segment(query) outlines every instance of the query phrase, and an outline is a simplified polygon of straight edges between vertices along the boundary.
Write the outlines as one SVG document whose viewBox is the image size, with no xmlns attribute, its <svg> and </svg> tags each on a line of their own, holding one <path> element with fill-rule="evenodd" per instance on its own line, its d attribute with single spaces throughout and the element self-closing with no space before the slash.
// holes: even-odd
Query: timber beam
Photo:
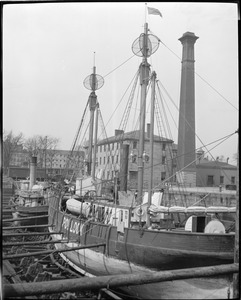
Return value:
<svg viewBox="0 0 241 300">
<path fill-rule="evenodd" d="M 61 232 L 22 232 L 18 233 L 15 232 L 11 233 L 3 233 L 2 237 L 8 237 L 23 236 L 39 236 L 44 235 L 59 234 L 64 234 Z"/>
<path fill-rule="evenodd" d="M 123 286 L 129 286 L 153 283 L 176 280 L 192 278 L 197 278 L 238 273 L 239 271 L 239 264 L 228 264 L 216 266 L 193 268 L 157 272 L 133 274 L 127 274 L 106 276 L 88 277 L 73 279 L 57 280 L 45 282 L 24 283 L 18 284 L 7 284 L 3 286 L 3 293 L 4 297 L 24 296 L 33 295 L 52 294 L 56 293 L 73 292 L 89 290 L 99 290 L 103 288 L 115 288 Z"/>
<path fill-rule="evenodd" d="M 69 251 L 85 249 L 89 248 L 93 248 L 102 246 L 106 246 L 106 243 L 98 243 L 100 244 L 95 244 L 87 245 L 76 247 L 72 247 L 68 249 L 58 249 L 50 250 L 35 252 L 18 254 L 10 255 L 6 255 L 2 257 L 3 260 L 17 258 L 27 257 L 32 256 L 45 255 L 55 253 L 67 252 Z"/>
<path fill-rule="evenodd" d="M 7 219 L 3 219 L 2 222 L 9 222 L 13 221 L 11 222 L 18 221 L 29 220 L 34 219 L 45 218 L 49 216 L 47 215 L 39 215 L 37 216 L 27 217 L 17 218 Z"/>
<path fill-rule="evenodd" d="M 53 227 L 53 224 L 45 224 L 43 225 L 35 225 L 19 226 L 14 226 L 4 227 L 1 229 L 6 230 L 10 230 L 21 229 L 36 228 L 52 227 Z"/>
<path fill-rule="evenodd" d="M 75 240 L 61 240 L 57 241 L 49 240 L 45 240 L 41 241 L 32 241 L 16 242 L 3 242 L 2 247 L 10 247 L 15 246 L 32 245 L 49 244 L 65 243 L 69 243 L 71 242 L 76 243 L 79 241 Z"/>
</svg>

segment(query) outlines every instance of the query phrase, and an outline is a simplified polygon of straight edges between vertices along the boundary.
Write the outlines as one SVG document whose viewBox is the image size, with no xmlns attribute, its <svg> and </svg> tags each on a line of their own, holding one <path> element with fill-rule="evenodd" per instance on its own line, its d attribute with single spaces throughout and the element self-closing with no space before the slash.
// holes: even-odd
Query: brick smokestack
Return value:
<svg viewBox="0 0 241 300">
<path fill-rule="evenodd" d="M 196 167 L 195 160 L 196 156 L 195 149 L 196 148 L 195 143 L 195 91 L 194 54 L 194 44 L 198 38 L 193 32 L 187 32 L 179 39 L 183 46 L 182 59 L 181 84 L 179 114 L 178 142 L 177 157 L 177 167 L 180 172 L 184 168 L 185 168 L 184 172 L 189 172 L 189 176 L 181 176 L 183 177 L 193 177 L 191 180 L 194 185 L 196 185 L 196 178 L 193 178 L 197 175 L 195 173 Z M 190 171 L 194 175 L 190 176 Z"/>
</svg>

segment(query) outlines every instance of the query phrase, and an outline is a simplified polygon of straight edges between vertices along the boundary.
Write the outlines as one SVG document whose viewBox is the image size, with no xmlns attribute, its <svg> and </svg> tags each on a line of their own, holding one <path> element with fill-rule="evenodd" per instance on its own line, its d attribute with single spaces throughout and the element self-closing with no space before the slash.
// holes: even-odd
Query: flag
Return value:
<svg viewBox="0 0 241 300">
<path fill-rule="evenodd" d="M 159 15 L 162 17 L 162 16 L 161 12 L 157 9 L 155 8 L 147 7 L 148 11 L 148 14 Z"/>
</svg>

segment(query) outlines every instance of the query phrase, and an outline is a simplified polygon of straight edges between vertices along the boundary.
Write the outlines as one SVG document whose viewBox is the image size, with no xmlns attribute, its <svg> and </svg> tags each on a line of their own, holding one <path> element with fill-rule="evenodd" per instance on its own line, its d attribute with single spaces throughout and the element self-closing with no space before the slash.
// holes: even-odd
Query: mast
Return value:
<svg viewBox="0 0 241 300">
<path fill-rule="evenodd" d="M 144 34 L 142 40 L 142 48 L 141 50 L 143 55 L 143 59 L 141 64 L 140 67 L 140 78 L 141 92 L 140 115 L 140 132 L 139 141 L 138 164 L 138 188 L 137 201 L 140 205 L 142 202 L 143 186 L 144 168 L 143 155 L 144 151 L 145 135 L 145 128 L 146 106 L 146 98 L 147 88 L 149 81 L 150 66 L 148 62 L 147 63 L 148 51 L 148 25 L 149 24 L 145 23 L 144 28 Z"/>
<path fill-rule="evenodd" d="M 96 103 L 96 107 L 95 120 L 95 133 L 94 142 L 93 155 L 92 172 L 92 179 L 95 180 L 95 176 L 96 156 L 97 142 L 98 126 L 98 119 L 99 107 L 99 103 Z"/>
<path fill-rule="evenodd" d="M 160 39 L 153 35 L 148 33 L 148 25 L 146 22 L 144 25 L 144 33 L 139 36 L 134 42 L 132 46 L 132 50 L 135 55 L 142 57 L 142 62 L 139 67 L 141 91 L 140 114 L 140 130 L 139 139 L 138 162 L 138 187 L 137 200 L 137 204 L 142 204 L 143 187 L 144 169 L 145 151 L 144 153 L 145 137 L 145 127 L 146 107 L 146 103 L 147 87 L 149 83 L 150 71 L 150 65 L 146 59 L 158 50 Z"/>
<path fill-rule="evenodd" d="M 156 79 L 156 75 L 155 71 L 153 71 L 151 77 L 152 85 L 151 104 L 151 108 L 150 121 L 151 119 L 150 126 L 150 178 L 148 190 L 148 209 L 151 205 L 152 192 L 153 184 L 153 158 L 154 138 L 154 119 L 155 99 L 155 89 Z M 147 227 L 151 226 L 150 225 L 150 215 L 148 212 L 147 217 Z"/>
<path fill-rule="evenodd" d="M 87 174 L 90 175 L 91 175 L 92 160 L 92 154 L 93 136 L 94 117 L 95 108 L 96 108 L 97 97 L 95 93 L 96 72 L 96 68 L 94 65 L 93 69 L 92 80 L 91 85 L 92 91 L 90 95 L 88 100 L 89 102 L 90 115 L 89 132 L 89 141 L 88 150 L 87 169 Z"/>
<path fill-rule="evenodd" d="M 104 84 L 104 80 L 101 76 L 96 74 L 96 68 L 94 65 L 93 69 L 93 73 L 87 77 L 84 81 L 84 85 L 87 89 L 91 90 L 88 100 L 90 112 L 89 134 L 88 148 L 87 159 L 87 175 L 92 175 L 92 176 L 94 180 L 95 174 L 95 170 L 96 150 L 96 146 L 95 144 L 94 151 L 94 161 L 92 161 L 92 152 L 93 142 L 94 120 L 94 114 L 96 109 L 97 109 L 96 118 L 95 139 L 95 143 L 97 143 L 97 132 L 98 122 L 97 117 L 99 105 L 97 102 L 97 97 L 95 93 L 96 90 L 101 88 Z"/>
</svg>

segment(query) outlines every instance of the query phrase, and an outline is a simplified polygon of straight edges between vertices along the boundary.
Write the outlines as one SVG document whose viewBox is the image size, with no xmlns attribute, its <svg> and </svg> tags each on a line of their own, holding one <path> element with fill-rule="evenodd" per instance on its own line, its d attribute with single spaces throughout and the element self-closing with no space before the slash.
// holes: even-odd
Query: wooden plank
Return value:
<svg viewBox="0 0 241 300">
<path fill-rule="evenodd" d="M 48 217 L 48 215 L 38 215 L 36 216 L 31 217 L 17 218 L 7 219 L 3 219 L 2 222 L 9 222 L 13 221 L 12 222 L 16 221 L 20 221 L 33 219 L 42 218 Z"/>
<path fill-rule="evenodd" d="M 94 277 L 87 277 L 75 279 L 55 280 L 50 282 L 38 283 L 27 283 L 7 285 L 3 286 L 5 297 L 12 297 L 18 295 L 19 297 L 29 295 L 38 295 L 68 292 L 73 292 L 89 290 L 99 290 L 102 288 L 114 288 L 124 286 L 128 286 L 152 283 L 176 280 L 192 278 L 198 278 L 212 276 L 231 274 L 239 272 L 239 264 L 229 264 L 227 265 L 223 265 L 208 267 L 193 268 L 149 273 L 130 274 L 114 275 Z"/>
<path fill-rule="evenodd" d="M 2 237 L 8 237 L 23 236 L 38 236 L 45 235 L 58 234 L 62 234 L 62 232 L 27 232 L 19 233 L 14 232 L 10 233 L 3 233 Z"/>
<path fill-rule="evenodd" d="M 107 244 L 105 243 L 102 243 L 98 244 L 87 245 L 76 247 L 72 247 L 69 249 L 58 249 L 42 251 L 38 252 L 26 253 L 10 255 L 3 255 L 3 260 L 15 258 L 19 258 L 31 256 L 36 256 L 45 254 L 58 253 L 71 251 L 83 249 L 92 248 L 97 247 L 104 246 Z"/>
<path fill-rule="evenodd" d="M 18 226 L 4 227 L 1 229 L 5 230 L 9 230 L 13 229 L 11 230 L 20 229 L 35 228 L 50 227 L 54 226 L 52 225 L 54 224 L 44 224 L 42 225 L 34 225 Z"/>
<path fill-rule="evenodd" d="M 29 241 L 19 242 L 13 242 L 5 243 L 3 242 L 2 246 L 5 247 L 19 246 L 26 245 L 32 245 L 49 244 L 65 243 L 72 242 L 78 242 L 75 240 L 62 240 L 58 241 L 48 240 L 44 240 L 42 241 L 31 241 L 27 242 Z"/>
</svg>

